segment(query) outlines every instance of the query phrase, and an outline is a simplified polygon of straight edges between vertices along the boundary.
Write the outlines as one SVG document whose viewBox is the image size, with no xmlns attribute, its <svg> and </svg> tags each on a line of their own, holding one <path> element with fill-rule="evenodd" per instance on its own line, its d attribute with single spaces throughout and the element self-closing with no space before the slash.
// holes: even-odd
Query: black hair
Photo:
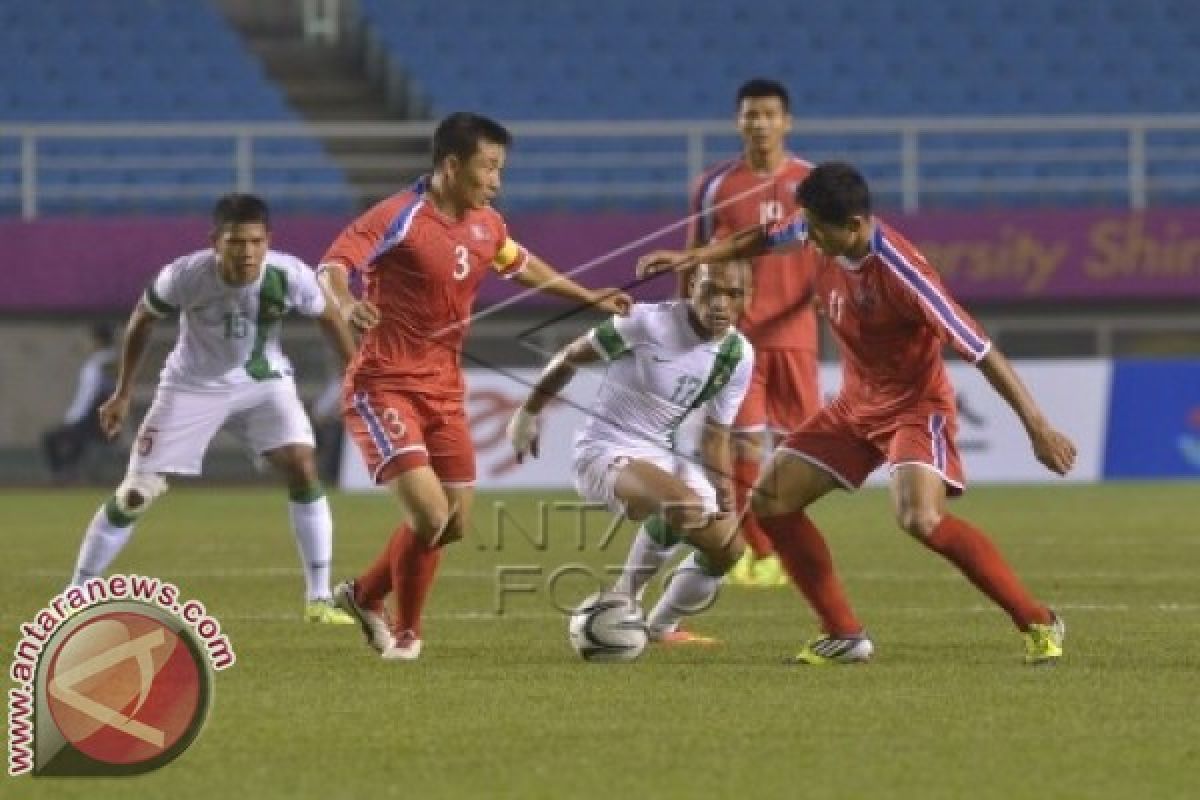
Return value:
<svg viewBox="0 0 1200 800">
<path fill-rule="evenodd" d="M 846 162 L 826 162 L 816 166 L 797 187 L 795 196 L 797 204 L 810 211 L 821 221 L 844 226 L 852 216 L 865 216 L 871 214 L 871 204 L 869 190 L 866 180 L 856 168 Z"/>
<path fill-rule="evenodd" d="M 212 215 L 214 228 L 219 231 L 227 225 L 231 225 L 251 223 L 260 223 L 269 228 L 269 213 L 266 203 L 256 195 L 241 193 L 230 193 L 220 197 L 214 207 Z"/>
<path fill-rule="evenodd" d="M 735 105 L 740 108 L 742 101 L 748 98 L 766 98 L 775 97 L 779 99 L 785 112 L 790 111 L 790 98 L 787 90 L 782 83 L 772 79 L 760 78 L 754 78 L 743 83 L 737 92 Z"/>
<path fill-rule="evenodd" d="M 499 123 L 487 117 L 468 112 L 455 112 L 446 117 L 438 124 L 433 137 L 433 162 L 435 166 L 441 164 L 449 155 L 454 155 L 464 162 L 473 156 L 478 149 L 481 140 L 508 148 L 511 144 L 512 137 L 508 130 Z"/>
</svg>

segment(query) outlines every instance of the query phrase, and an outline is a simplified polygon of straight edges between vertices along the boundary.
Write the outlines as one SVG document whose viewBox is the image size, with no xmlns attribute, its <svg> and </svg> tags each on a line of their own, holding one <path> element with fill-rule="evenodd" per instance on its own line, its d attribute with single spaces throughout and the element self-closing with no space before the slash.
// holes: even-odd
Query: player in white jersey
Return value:
<svg viewBox="0 0 1200 800">
<path fill-rule="evenodd" d="M 179 337 L 163 368 L 155 397 L 139 429 L 125 478 L 111 498 L 95 514 L 85 534 L 71 583 L 76 586 L 103 573 L 130 538 L 135 520 L 167 489 L 166 474 L 199 475 L 209 442 L 223 426 L 285 477 L 290 497 L 289 514 L 306 575 L 305 619 L 315 623 L 352 624 L 353 620 L 332 605 L 329 581 L 333 529 L 331 514 L 316 472 L 312 427 L 296 391 L 290 363 L 279 346 L 279 322 L 291 310 L 316 319 L 344 359 L 352 357 L 355 345 L 347 327 L 319 286 L 314 271 L 295 257 L 269 249 L 268 207 L 254 195 L 232 194 L 222 197 L 215 206 L 212 248 L 183 256 L 160 270 L 129 317 L 115 391 L 99 410 L 101 430 L 111 438 L 118 434 L 128 413 L 134 380 L 156 319 L 179 314 Z"/>
<path fill-rule="evenodd" d="M 646 622 L 653 640 L 664 642 L 713 641 L 678 630 L 681 618 L 711 605 L 722 577 L 740 558 L 745 545 L 738 531 L 731 480 L 730 427 L 749 386 L 754 356 L 750 343 L 735 327 L 750 288 L 750 265 L 736 262 L 698 270 L 687 300 L 635 305 L 628 317 L 613 317 L 557 352 L 507 429 L 519 461 L 527 454 L 537 456 L 538 414 L 570 381 L 577 367 L 607 361 L 607 373 L 587 420 L 575 439 L 573 467 L 577 489 L 582 497 L 642 522 L 615 590 L 637 597 L 677 543 L 686 540 L 697 549 L 682 563 Z M 698 464 L 674 451 L 674 434 L 686 416 L 702 407 L 706 416 Z"/>
</svg>

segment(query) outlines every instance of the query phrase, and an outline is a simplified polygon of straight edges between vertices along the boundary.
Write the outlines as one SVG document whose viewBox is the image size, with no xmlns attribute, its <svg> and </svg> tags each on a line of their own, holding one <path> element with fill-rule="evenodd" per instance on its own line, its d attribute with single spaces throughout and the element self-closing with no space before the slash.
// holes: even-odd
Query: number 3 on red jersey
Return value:
<svg viewBox="0 0 1200 800">
<path fill-rule="evenodd" d="M 470 271 L 469 252 L 467 247 L 461 244 L 455 245 L 455 254 L 456 266 L 453 272 L 453 277 L 460 281 L 465 279 L 468 275 Z"/>
</svg>

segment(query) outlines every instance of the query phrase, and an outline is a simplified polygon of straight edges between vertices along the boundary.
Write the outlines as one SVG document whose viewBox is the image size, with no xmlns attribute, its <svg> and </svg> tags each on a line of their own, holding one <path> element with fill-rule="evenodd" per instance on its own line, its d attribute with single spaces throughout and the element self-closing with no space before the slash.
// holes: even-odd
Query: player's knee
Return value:
<svg viewBox="0 0 1200 800">
<path fill-rule="evenodd" d="M 115 504 L 119 512 L 128 518 L 136 518 L 145 512 L 155 499 L 167 491 L 168 485 L 166 481 L 161 475 L 150 473 L 129 473 L 118 487 L 114 495 Z"/>
<path fill-rule="evenodd" d="M 753 514 L 760 519 L 782 516 L 795 510 L 794 503 L 789 499 L 759 483 L 752 491 L 750 499 L 750 507 Z"/>
<path fill-rule="evenodd" d="M 896 515 L 897 523 L 902 530 L 919 539 L 926 539 L 930 537 L 940 522 L 941 515 L 938 509 L 934 507 L 905 506 L 898 509 Z"/>
<path fill-rule="evenodd" d="M 466 532 L 466 526 L 461 514 L 450 515 L 440 534 L 434 538 L 434 543 L 441 546 L 460 541 L 465 538 Z"/>
<path fill-rule="evenodd" d="M 410 522 L 416 536 L 427 542 L 435 542 L 445 535 L 447 526 L 452 516 L 447 503 L 443 502 L 415 503 L 410 507 Z"/>
<path fill-rule="evenodd" d="M 690 489 L 682 486 L 671 490 L 663 502 L 663 516 L 671 528 L 682 531 L 694 529 L 703 526 L 707 520 L 708 516 L 705 511 L 703 503 L 698 495 Z"/>
</svg>

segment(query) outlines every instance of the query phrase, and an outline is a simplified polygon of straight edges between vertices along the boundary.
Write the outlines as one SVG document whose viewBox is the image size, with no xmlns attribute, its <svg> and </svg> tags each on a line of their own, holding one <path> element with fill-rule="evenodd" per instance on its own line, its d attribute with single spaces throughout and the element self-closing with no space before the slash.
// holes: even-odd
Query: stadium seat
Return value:
<svg viewBox="0 0 1200 800">
<path fill-rule="evenodd" d="M 290 121 L 296 118 L 277 87 L 265 78 L 260 67 L 212 3 L 151 0 L 88 0 L 86 16 L 74 0 L 0 0 L 0 55 L 10 63 L 0 84 L 0 124 L 18 122 L 128 122 Z M 39 139 L 39 179 L 50 185 L 90 180 L 131 185 L 169 181 L 194 184 L 198 170 L 185 167 L 189 155 L 205 158 L 200 174 L 214 167 L 210 162 L 222 156 L 231 160 L 225 171 L 232 173 L 232 139 Z M 213 197 L 199 197 L 175 201 L 148 195 L 135 201 L 106 198 L 51 198 L 42 210 L 66 209 L 74 213 L 101 213 L 127 211 L 207 211 Z M 329 186 L 346 187 L 345 178 L 314 139 L 264 141 L 258 153 L 312 157 L 314 178 Z M 124 168 L 95 169 L 70 166 L 83 160 L 115 157 L 132 161 Z M 0 170 L 0 197 L 16 189 L 17 174 Z M 154 163 L 139 167 L 137 158 L 154 159 Z M 175 159 L 175 166 L 160 166 L 163 159 Z"/>
</svg>

